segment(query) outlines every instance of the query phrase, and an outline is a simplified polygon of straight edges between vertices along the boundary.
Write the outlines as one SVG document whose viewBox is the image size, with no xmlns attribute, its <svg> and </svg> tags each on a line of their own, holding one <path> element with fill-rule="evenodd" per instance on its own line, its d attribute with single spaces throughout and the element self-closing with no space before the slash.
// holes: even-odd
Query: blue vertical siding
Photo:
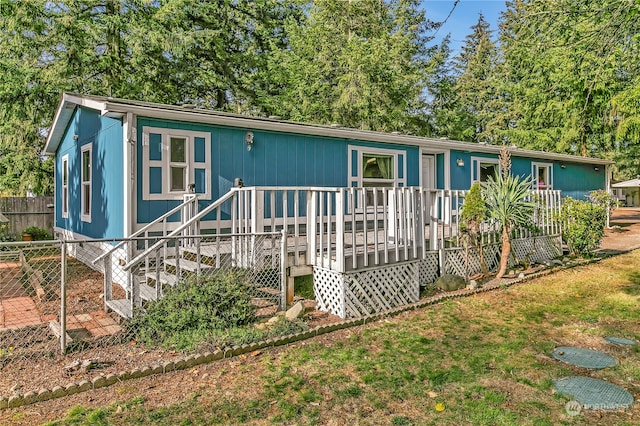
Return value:
<svg viewBox="0 0 640 426">
<path fill-rule="evenodd" d="M 532 163 L 541 163 L 552 164 L 553 170 L 553 188 L 562 191 L 563 195 L 583 200 L 589 192 L 597 188 L 604 188 L 606 182 L 605 169 L 603 165 L 598 166 L 598 171 L 594 170 L 595 165 L 589 164 L 562 162 L 551 160 L 511 156 L 511 168 L 512 174 L 529 179 L 531 178 Z M 451 182 L 451 189 L 465 190 L 469 188 L 472 175 L 474 171 L 471 157 L 498 159 L 497 155 L 491 154 L 452 150 L 450 158 Z M 457 159 L 461 159 L 465 162 L 463 167 L 457 165 Z"/>
<path fill-rule="evenodd" d="M 563 196 L 569 196 L 576 199 L 585 199 L 588 193 L 596 189 L 601 189 L 605 188 L 606 182 L 605 165 L 597 165 L 597 172 L 594 165 L 588 164 L 564 163 L 564 168 L 561 167 L 561 163 L 554 163 L 553 171 L 554 175 L 554 189 L 562 190 Z"/>
<path fill-rule="evenodd" d="M 107 117 L 94 110 L 78 107 L 64 135 L 56 153 L 55 172 L 56 185 L 55 218 L 56 227 L 68 230 L 92 238 L 122 238 L 124 229 L 123 214 L 124 205 L 123 184 L 123 126 L 120 120 Z M 92 183 L 91 222 L 82 222 L 81 216 L 81 148 L 87 144 L 92 144 Z M 68 188 L 69 194 L 69 211 L 68 218 L 62 218 L 62 157 L 68 154 L 69 164 Z M 73 138 L 77 134 L 77 140 Z"/>
<path fill-rule="evenodd" d="M 418 185 L 420 169 L 418 148 L 405 146 L 332 138 L 263 131 L 248 128 L 244 129 L 155 119 L 142 117 L 138 117 L 137 124 L 138 139 L 137 148 L 137 175 L 142 176 L 142 127 L 155 127 L 208 132 L 211 136 L 211 169 L 208 174 L 212 188 L 212 200 L 200 201 L 203 207 L 228 192 L 236 178 L 242 179 L 245 186 L 311 186 L 344 187 L 348 186 L 348 145 L 402 150 L 402 163 L 406 165 L 406 177 L 407 185 Z M 137 223 L 147 223 L 180 203 L 176 200 L 142 200 L 142 180 L 137 178 Z M 246 150 L 245 135 L 248 130 L 254 133 L 254 143 L 250 151 Z"/>
</svg>

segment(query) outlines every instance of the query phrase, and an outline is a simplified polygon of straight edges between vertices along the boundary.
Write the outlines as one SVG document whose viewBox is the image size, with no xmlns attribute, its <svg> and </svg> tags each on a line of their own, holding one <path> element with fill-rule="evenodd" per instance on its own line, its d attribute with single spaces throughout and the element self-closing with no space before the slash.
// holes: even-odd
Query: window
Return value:
<svg viewBox="0 0 640 426">
<path fill-rule="evenodd" d="M 350 187 L 393 187 L 397 186 L 401 187 L 406 185 L 405 152 L 400 150 L 380 149 L 355 146 L 349 146 L 349 153 L 350 159 L 349 164 L 348 179 Z M 365 201 L 367 206 L 373 206 L 373 191 L 367 191 L 366 199 Z"/>
<path fill-rule="evenodd" d="M 187 170 L 186 155 L 186 138 L 170 137 L 170 163 L 169 167 L 170 173 L 170 191 L 173 192 L 177 191 L 182 192 L 186 192 L 186 174 Z"/>
<path fill-rule="evenodd" d="M 533 189 L 538 190 L 548 190 L 553 189 L 553 183 L 552 164 L 548 163 L 532 163 L 532 169 Z"/>
<path fill-rule="evenodd" d="M 394 165 L 395 160 L 393 155 L 380 155 L 365 153 L 362 156 L 362 179 L 364 187 L 393 187 L 395 182 Z"/>
<path fill-rule="evenodd" d="M 484 182 L 488 181 L 488 178 L 497 175 L 495 174 L 500 172 L 499 161 L 500 160 L 491 158 L 471 157 L 473 167 L 472 170 L 471 183 L 480 182 Z"/>
<path fill-rule="evenodd" d="M 142 151 L 143 155 L 142 192 L 143 200 L 182 200 L 184 195 L 193 191 L 201 195 L 201 199 L 211 199 L 211 191 L 210 173 L 211 167 L 211 138 L 210 133 L 165 128 L 143 127 Z"/>
<path fill-rule="evenodd" d="M 92 147 L 90 143 L 82 147 L 81 153 L 81 163 L 82 167 L 81 172 L 81 220 L 87 222 L 91 222 L 91 204 L 92 196 L 91 198 L 92 186 Z"/>
<path fill-rule="evenodd" d="M 61 179 L 61 210 L 63 218 L 68 218 L 68 155 L 64 155 L 62 158 Z"/>
<path fill-rule="evenodd" d="M 480 171 L 479 169 L 480 182 L 486 182 L 490 176 L 494 177 L 498 171 L 498 165 L 494 163 L 479 162 Z"/>
</svg>

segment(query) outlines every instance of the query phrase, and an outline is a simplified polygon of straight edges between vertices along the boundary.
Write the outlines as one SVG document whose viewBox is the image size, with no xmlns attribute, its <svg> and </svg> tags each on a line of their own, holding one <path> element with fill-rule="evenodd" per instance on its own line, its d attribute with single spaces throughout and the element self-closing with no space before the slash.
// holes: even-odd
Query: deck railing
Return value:
<svg viewBox="0 0 640 426">
<path fill-rule="evenodd" d="M 315 187 L 247 187 L 233 189 L 215 202 L 191 216 L 165 237 L 185 236 L 184 245 L 194 243 L 187 237 L 198 233 L 247 235 L 286 230 L 288 266 L 308 265 L 322 267 L 341 272 L 424 258 L 429 251 L 462 246 L 460 227 L 460 213 L 468 191 L 427 189 L 419 187 L 369 187 L 337 188 Z M 561 232 L 557 216 L 561 204 L 560 191 L 532 191 L 531 199 L 536 205 L 532 224 L 536 225 L 542 235 L 554 235 Z M 497 222 L 485 221 L 481 227 L 482 244 L 498 243 L 500 238 Z M 252 242 L 245 237 L 242 244 L 234 244 L 233 256 L 241 267 L 252 255 Z M 125 270 L 147 258 L 161 246 L 166 248 L 166 238 L 160 236 L 155 244 L 147 248 L 125 266 Z M 514 237 L 520 238 L 532 235 L 532 229 L 514 229 Z"/>
</svg>

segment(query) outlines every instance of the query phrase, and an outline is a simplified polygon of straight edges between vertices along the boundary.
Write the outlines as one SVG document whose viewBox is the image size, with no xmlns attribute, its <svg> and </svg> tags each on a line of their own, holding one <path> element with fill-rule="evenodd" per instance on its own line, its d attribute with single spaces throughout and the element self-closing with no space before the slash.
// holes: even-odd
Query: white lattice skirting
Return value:
<svg viewBox="0 0 640 426">
<path fill-rule="evenodd" d="M 314 266 L 314 290 L 319 309 L 339 316 L 343 318 L 356 318 L 375 313 L 383 312 L 401 306 L 417 302 L 419 298 L 419 275 L 420 261 L 412 261 L 358 272 L 340 273 Z"/>
<path fill-rule="evenodd" d="M 560 234 L 550 236 L 542 236 L 519 239 L 512 240 L 512 251 L 520 261 L 536 262 L 541 263 L 553 259 L 562 255 L 562 242 Z M 455 248 L 445 250 L 445 270 L 447 274 L 453 274 L 465 277 L 465 248 Z M 490 271 L 496 270 L 499 264 L 500 257 L 501 245 L 497 244 L 483 246 L 483 252 L 487 268 Z M 473 247 L 469 249 L 468 274 L 473 275 L 481 272 L 480 260 L 477 249 Z M 508 265 L 512 267 L 515 262 L 513 255 L 510 257 Z"/>
<path fill-rule="evenodd" d="M 445 249 L 445 273 L 465 277 L 465 248 Z M 487 270 L 490 271 L 496 269 L 499 263 L 500 249 L 500 245 L 492 244 L 483 246 L 483 253 Z M 482 272 L 478 249 L 474 247 L 470 247 L 468 253 L 468 275 L 471 276 Z"/>
<path fill-rule="evenodd" d="M 439 251 L 430 251 L 425 254 L 425 259 L 420 260 L 418 263 L 419 273 L 419 277 L 418 277 L 420 285 L 424 285 L 434 283 L 439 276 Z"/>
<path fill-rule="evenodd" d="M 518 259 L 522 261 L 528 259 L 529 262 L 536 262 L 541 263 L 553 259 L 562 255 L 562 242 L 561 235 L 554 235 L 550 236 L 542 236 L 513 240 L 512 243 L 512 251 L 514 252 Z"/>
</svg>

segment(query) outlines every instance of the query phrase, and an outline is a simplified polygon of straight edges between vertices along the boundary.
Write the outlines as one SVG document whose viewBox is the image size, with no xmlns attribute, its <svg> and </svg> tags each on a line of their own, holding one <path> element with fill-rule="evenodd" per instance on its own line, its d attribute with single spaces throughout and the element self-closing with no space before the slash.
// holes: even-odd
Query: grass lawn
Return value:
<svg viewBox="0 0 640 426">
<path fill-rule="evenodd" d="M 509 288 L 446 302 L 364 326 L 323 336 L 280 350 L 270 350 L 230 371 L 218 370 L 215 378 L 197 388 L 188 399 L 163 407 L 147 402 L 144 392 L 129 394 L 121 402 L 95 409 L 74 407 L 65 419 L 52 423 L 58 425 L 101 424 L 150 424 L 173 425 L 211 424 L 446 425 L 575 425 L 579 424 L 620 425 L 640 424 L 638 403 L 624 411 L 584 411 L 573 418 L 564 411 L 568 398 L 555 394 L 551 380 L 577 374 L 603 379 L 624 387 L 636 397 L 640 396 L 640 349 L 615 347 L 601 338 L 611 335 L 640 340 L 640 250 L 590 265 L 567 270 Z M 599 371 L 589 371 L 557 362 L 549 354 L 558 345 L 576 346 L 603 350 L 621 360 L 617 367 Z"/>
</svg>

